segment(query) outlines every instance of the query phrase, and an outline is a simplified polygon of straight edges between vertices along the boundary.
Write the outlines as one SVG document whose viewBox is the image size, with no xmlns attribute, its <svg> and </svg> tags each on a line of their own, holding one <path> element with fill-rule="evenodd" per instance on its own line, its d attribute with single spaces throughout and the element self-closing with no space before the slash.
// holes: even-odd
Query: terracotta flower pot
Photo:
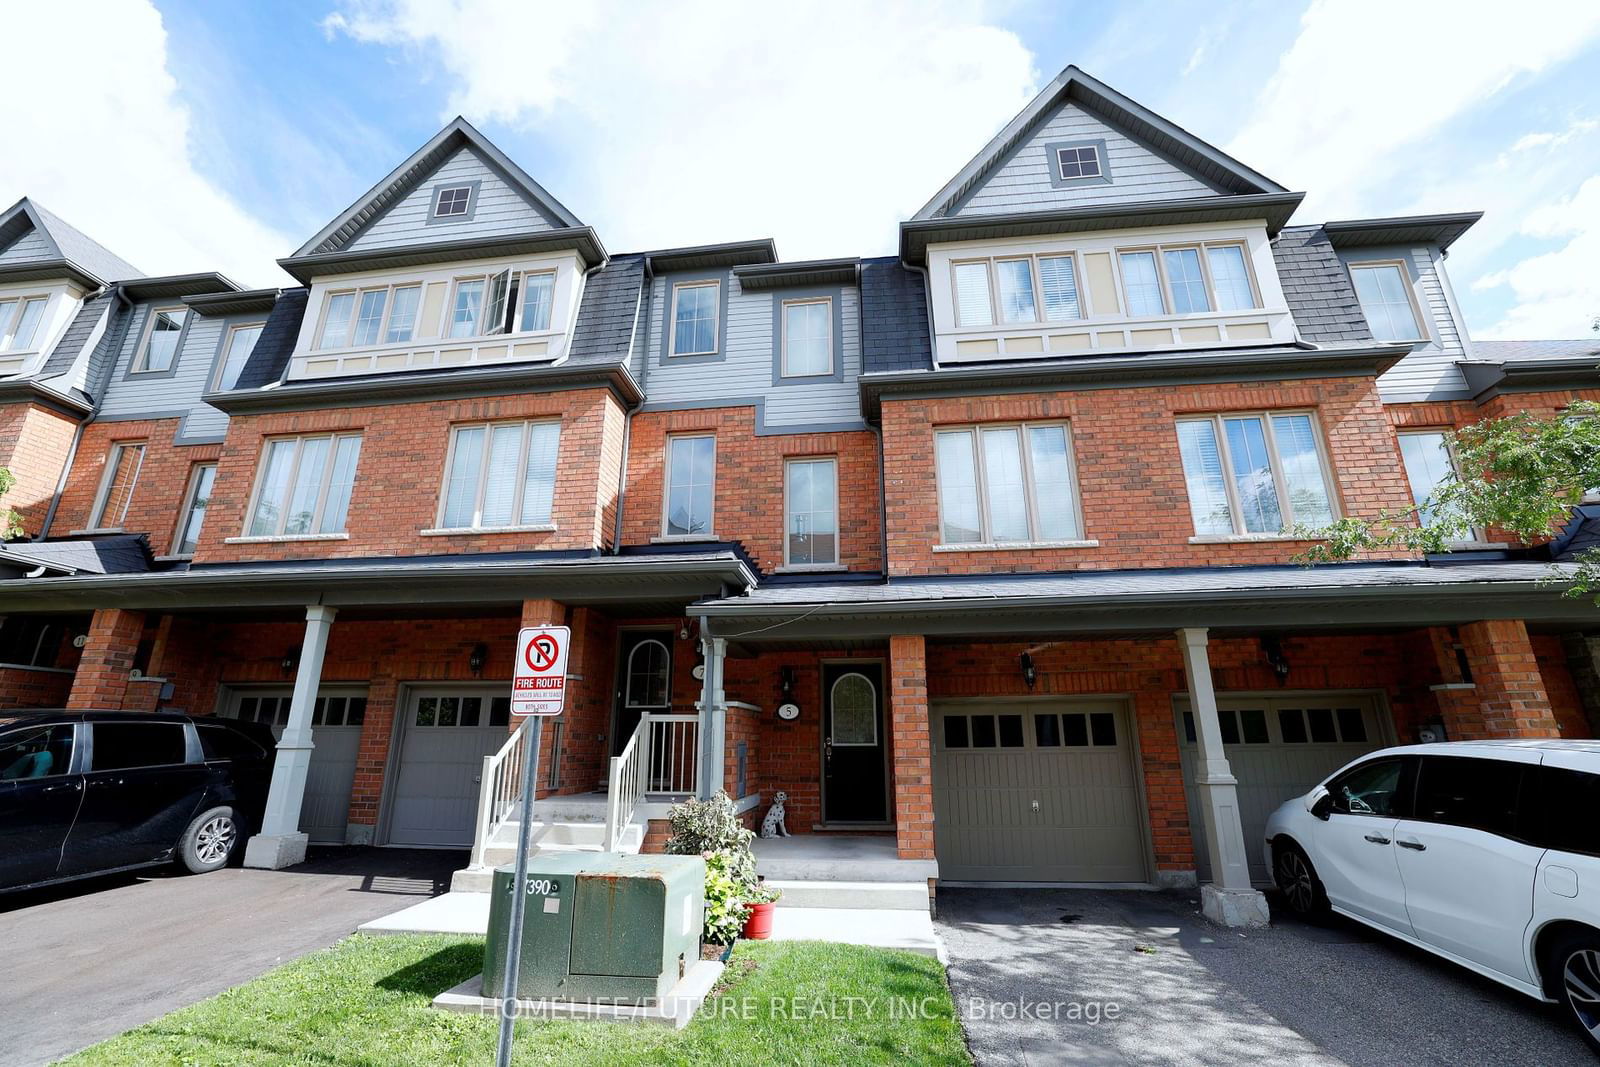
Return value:
<svg viewBox="0 0 1600 1067">
<path fill-rule="evenodd" d="M 751 940 L 762 940 L 770 938 L 775 902 L 753 904 L 742 931 L 742 937 Z"/>
</svg>

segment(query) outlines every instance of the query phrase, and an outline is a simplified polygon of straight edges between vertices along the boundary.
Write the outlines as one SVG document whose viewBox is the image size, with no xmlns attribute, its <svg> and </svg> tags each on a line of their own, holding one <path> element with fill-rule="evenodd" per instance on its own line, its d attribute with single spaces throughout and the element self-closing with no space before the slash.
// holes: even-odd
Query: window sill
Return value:
<svg viewBox="0 0 1600 1067">
<path fill-rule="evenodd" d="M 777 574 L 814 573 L 831 573 L 844 572 L 849 569 L 843 564 L 816 564 L 814 565 L 787 565 L 776 568 L 772 573 Z"/>
<path fill-rule="evenodd" d="M 710 543 L 719 542 L 719 538 L 713 534 L 691 534 L 687 535 L 664 535 L 650 538 L 650 544 L 683 543 Z"/>
<path fill-rule="evenodd" d="M 1474 539 L 1469 541 L 1451 542 L 1445 546 L 1447 552 L 1498 550 L 1507 549 L 1512 546 L 1507 543 L 1495 542 Z"/>
<path fill-rule="evenodd" d="M 699 352 L 669 352 L 665 358 L 669 361 L 673 359 L 680 358 L 714 356 L 719 354 L 720 350 L 714 349 L 709 351 Z"/>
<path fill-rule="evenodd" d="M 420 536 L 429 537 L 466 536 L 544 532 L 555 532 L 559 527 L 551 523 L 496 527 L 436 528 L 420 530 Z"/>
<path fill-rule="evenodd" d="M 1308 543 L 1320 540 L 1319 538 L 1298 536 L 1291 534 L 1269 534 L 1200 535 L 1188 537 L 1188 543 L 1193 544 L 1263 543 Z"/>
<path fill-rule="evenodd" d="M 180 554 L 158 555 L 152 558 L 157 562 L 179 562 L 192 561 L 195 556 L 191 553 L 189 554 Z"/>
<path fill-rule="evenodd" d="M 0 669 L 9 670 L 15 670 L 44 673 L 72 675 L 77 672 L 72 668 L 57 668 L 9 662 L 0 662 Z"/>
<path fill-rule="evenodd" d="M 1052 549 L 1096 548 L 1101 545 L 1098 540 L 1050 540 L 1046 541 L 993 543 L 942 544 L 933 546 L 933 552 L 956 552 L 979 551 L 985 552 Z"/>
<path fill-rule="evenodd" d="M 350 535 L 346 532 L 339 533 L 290 535 L 245 536 L 225 538 L 224 544 L 274 543 L 305 542 L 348 540 Z"/>
<path fill-rule="evenodd" d="M 93 536 L 115 534 L 121 534 L 125 532 L 125 528 L 119 527 L 115 528 L 94 528 L 78 529 L 69 531 L 68 536 Z"/>
</svg>

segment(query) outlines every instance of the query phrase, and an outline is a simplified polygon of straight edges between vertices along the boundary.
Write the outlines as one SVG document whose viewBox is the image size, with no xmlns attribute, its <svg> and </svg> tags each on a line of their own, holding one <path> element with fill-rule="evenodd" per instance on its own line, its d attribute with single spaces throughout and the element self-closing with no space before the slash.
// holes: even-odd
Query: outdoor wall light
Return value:
<svg viewBox="0 0 1600 1067">
<path fill-rule="evenodd" d="M 472 649 L 469 655 L 469 668 L 476 677 L 481 675 L 487 660 L 488 650 L 487 645 L 483 643 L 478 643 Z"/>
<path fill-rule="evenodd" d="M 285 652 L 281 661 L 281 668 L 284 674 L 292 674 L 296 669 L 298 665 L 300 655 L 300 651 L 297 647 L 291 646 Z"/>
<path fill-rule="evenodd" d="M 1031 654 L 1026 651 L 1020 654 L 1019 660 L 1022 678 L 1030 690 L 1034 688 L 1037 676 L 1035 666 Z"/>
<path fill-rule="evenodd" d="M 792 694 L 796 683 L 795 668 L 786 666 L 780 669 L 780 692 L 786 699 Z"/>
<path fill-rule="evenodd" d="M 1291 665 L 1285 654 L 1279 641 L 1276 637 L 1262 637 L 1261 642 L 1262 648 L 1268 663 L 1272 668 L 1280 685 L 1286 684 L 1291 669 Z"/>
</svg>

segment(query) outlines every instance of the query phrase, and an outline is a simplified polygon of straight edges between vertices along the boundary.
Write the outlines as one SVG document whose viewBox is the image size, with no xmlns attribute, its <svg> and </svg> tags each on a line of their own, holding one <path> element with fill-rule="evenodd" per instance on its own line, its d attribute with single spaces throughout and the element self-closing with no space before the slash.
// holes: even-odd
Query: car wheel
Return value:
<svg viewBox="0 0 1600 1067">
<path fill-rule="evenodd" d="M 1553 947 L 1548 957 L 1556 997 L 1577 1024 L 1593 1050 L 1600 1053 L 1600 932 L 1587 931 L 1566 935 Z"/>
<path fill-rule="evenodd" d="M 192 821 L 180 842 L 179 856 L 184 866 L 193 874 L 206 873 L 224 867 L 232 857 L 242 837 L 241 826 L 231 807 L 222 806 L 210 809 L 202 813 Z"/>
<path fill-rule="evenodd" d="M 1328 904 L 1323 887 L 1310 860 L 1299 846 L 1291 842 L 1286 842 L 1275 847 L 1274 878 L 1277 886 L 1284 896 L 1292 913 L 1303 916 L 1316 916 L 1326 911 Z"/>
</svg>

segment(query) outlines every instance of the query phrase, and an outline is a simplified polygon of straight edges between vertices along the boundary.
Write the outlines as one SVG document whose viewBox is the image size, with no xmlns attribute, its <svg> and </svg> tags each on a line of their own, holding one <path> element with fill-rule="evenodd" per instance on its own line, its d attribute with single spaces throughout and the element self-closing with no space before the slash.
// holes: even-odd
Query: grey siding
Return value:
<svg viewBox="0 0 1600 1067">
<path fill-rule="evenodd" d="M 727 306 L 726 357 L 715 363 L 695 362 L 693 356 L 681 362 L 661 356 L 672 275 L 656 278 L 652 284 L 648 352 L 650 360 L 646 405 L 650 409 L 751 406 L 758 407 L 757 432 L 766 434 L 863 427 L 856 384 L 861 368 L 859 293 L 853 285 L 840 289 L 841 334 L 839 378 L 774 386 L 774 290 L 743 293 L 736 278 L 725 276 L 723 296 Z"/>
<path fill-rule="evenodd" d="M 1465 357 L 1461 327 L 1456 321 L 1445 293 L 1440 252 L 1430 247 L 1374 247 L 1347 250 L 1339 254 L 1344 264 L 1374 260 L 1400 260 L 1406 265 L 1429 336 L 1427 343 L 1419 345 L 1379 379 L 1380 391 L 1387 401 L 1463 398 L 1470 394 L 1457 362 Z"/>
<path fill-rule="evenodd" d="M 550 230 L 555 227 L 520 193 L 500 177 L 499 173 L 471 148 L 462 148 L 442 163 L 433 174 L 359 234 L 346 246 L 353 250 L 368 250 L 406 245 L 497 237 Z M 435 190 L 441 185 L 479 182 L 470 218 L 429 223 Z"/>
<path fill-rule="evenodd" d="M 226 325 L 237 320 L 204 317 L 191 313 L 171 375 L 127 377 L 127 372 L 141 338 L 153 304 L 138 305 L 120 346 L 98 418 L 105 421 L 182 417 L 176 438 L 178 444 L 220 439 L 226 431 L 227 416 L 199 399 L 207 389 L 218 346 Z"/>
<path fill-rule="evenodd" d="M 1080 107 L 1069 102 L 1036 126 L 989 177 L 951 210 L 950 215 L 998 214 L 1131 201 L 1195 198 L 1218 194 L 1213 188 Z M 1104 184 L 1057 186 L 1052 182 L 1053 162 L 1045 146 L 1056 143 L 1104 140 L 1111 182 Z"/>
<path fill-rule="evenodd" d="M 47 260 L 53 258 L 54 253 L 47 239 L 38 229 L 30 229 L 0 252 L 0 264 L 20 264 Z"/>
</svg>

